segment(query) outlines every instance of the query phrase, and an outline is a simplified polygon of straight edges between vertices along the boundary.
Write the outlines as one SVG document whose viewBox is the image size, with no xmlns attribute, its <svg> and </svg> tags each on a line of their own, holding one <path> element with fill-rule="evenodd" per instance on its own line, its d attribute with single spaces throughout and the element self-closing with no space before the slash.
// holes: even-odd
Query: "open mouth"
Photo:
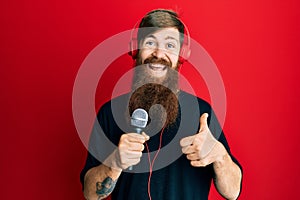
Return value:
<svg viewBox="0 0 300 200">
<path fill-rule="evenodd" d="M 148 65 L 150 69 L 152 69 L 154 71 L 163 71 L 168 67 L 166 66 L 161 64 L 149 63 Z"/>
</svg>

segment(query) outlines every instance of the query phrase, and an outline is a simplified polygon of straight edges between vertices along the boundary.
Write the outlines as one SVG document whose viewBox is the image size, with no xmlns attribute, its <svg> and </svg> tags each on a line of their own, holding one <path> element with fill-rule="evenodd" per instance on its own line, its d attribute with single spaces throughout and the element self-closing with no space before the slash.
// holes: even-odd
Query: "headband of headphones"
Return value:
<svg viewBox="0 0 300 200">
<path fill-rule="evenodd" d="M 138 30 L 139 30 L 138 25 L 140 25 L 144 18 L 150 14 L 157 12 L 164 12 L 169 14 L 176 18 L 183 26 L 184 28 L 184 36 L 181 47 L 179 57 L 179 61 L 181 64 L 185 62 L 189 57 L 191 52 L 190 47 L 190 36 L 189 31 L 186 25 L 177 17 L 173 11 L 172 11 L 160 9 L 159 10 L 155 10 L 150 12 L 142 19 L 137 22 L 131 32 L 131 36 L 129 44 L 129 53 L 128 53 L 134 60 L 137 58 L 138 54 L 138 40 L 137 36 Z"/>
</svg>

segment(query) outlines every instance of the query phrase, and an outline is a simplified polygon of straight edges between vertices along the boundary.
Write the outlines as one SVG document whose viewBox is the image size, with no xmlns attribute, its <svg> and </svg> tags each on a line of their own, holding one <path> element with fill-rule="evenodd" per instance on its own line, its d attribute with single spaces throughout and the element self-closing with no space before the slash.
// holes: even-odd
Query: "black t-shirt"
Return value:
<svg viewBox="0 0 300 200">
<path fill-rule="evenodd" d="M 175 123 L 165 128 L 162 134 L 162 146 L 153 166 L 154 170 L 150 179 L 151 187 L 151 196 L 153 200 L 204 200 L 208 198 L 211 183 L 214 173 L 212 165 L 205 167 L 194 167 L 190 165 L 190 161 L 181 152 L 181 148 L 179 142 L 182 138 L 196 134 L 199 129 L 199 118 L 204 113 L 209 113 L 208 124 L 213 135 L 225 146 L 233 161 L 239 165 L 237 161 L 231 154 L 228 144 L 216 117 L 209 104 L 203 100 L 185 92 L 181 91 L 178 96 L 179 104 L 179 113 Z M 116 98 L 108 102 L 102 106 L 98 114 L 96 123 L 90 138 L 89 150 L 85 166 L 81 173 L 81 181 L 83 185 L 84 176 L 89 169 L 99 165 L 117 146 L 121 135 L 126 132 L 133 132 L 132 127 L 129 126 L 129 122 L 125 113 L 127 113 L 129 93 Z M 113 200 L 143 200 L 148 199 L 149 163 L 147 152 L 145 148 L 140 164 L 134 166 L 134 171 L 124 171 L 119 178 L 115 188 L 111 195 Z M 152 137 L 147 141 L 152 160 L 159 145 L 160 139 L 160 130 L 156 130 L 151 134 L 151 130 L 146 128 L 145 132 Z"/>
</svg>

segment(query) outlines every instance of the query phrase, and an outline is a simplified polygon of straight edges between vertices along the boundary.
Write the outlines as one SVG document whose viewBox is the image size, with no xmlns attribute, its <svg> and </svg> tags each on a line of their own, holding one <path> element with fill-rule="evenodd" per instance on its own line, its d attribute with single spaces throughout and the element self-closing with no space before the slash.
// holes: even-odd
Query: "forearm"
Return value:
<svg viewBox="0 0 300 200">
<path fill-rule="evenodd" d="M 92 168 L 86 173 L 84 181 L 84 195 L 87 200 L 97 200 L 105 198 L 112 192 L 118 179 L 121 174 L 122 170 L 139 163 L 141 158 L 144 147 L 143 143 L 151 138 L 144 133 L 140 134 L 134 133 L 126 133 L 121 136 L 118 147 L 103 163 L 102 165 Z"/>
<path fill-rule="evenodd" d="M 224 149 L 226 152 L 224 156 L 220 159 L 214 162 L 213 165 L 216 176 L 215 177 L 214 182 L 217 189 L 220 194 L 227 199 L 233 200 L 237 198 L 240 192 L 241 181 L 242 177 L 241 169 L 233 162 L 231 158 L 227 152 L 224 147 Z"/>
<path fill-rule="evenodd" d="M 84 181 L 84 195 L 87 200 L 99 200 L 107 197 L 113 190 L 120 175 L 122 171 L 121 169 L 117 167 L 116 160 L 115 160 L 113 155 L 111 155 L 104 163 L 96 167 L 92 168 L 86 173 Z"/>
</svg>

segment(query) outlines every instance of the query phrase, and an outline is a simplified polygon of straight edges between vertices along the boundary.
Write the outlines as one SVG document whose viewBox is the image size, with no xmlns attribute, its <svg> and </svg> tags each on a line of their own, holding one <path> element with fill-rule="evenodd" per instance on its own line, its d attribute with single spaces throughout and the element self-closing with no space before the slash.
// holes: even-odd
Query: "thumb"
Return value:
<svg viewBox="0 0 300 200">
<path fill-rule="evenodd" d="M 209 115 L 207 114 L 209 113 L 205 113 L 201 115 L 200 120 L 200 124 L 199 133 L 204 130 L 207 129 L 208 129 L 207 119 Z"/>
<path fill-rule="evenodd" d="M 151 138 L 144 132 L 142 132 L 142 134 L 145 138 L 145 141 L 147 141 Z"/>
</svg>

